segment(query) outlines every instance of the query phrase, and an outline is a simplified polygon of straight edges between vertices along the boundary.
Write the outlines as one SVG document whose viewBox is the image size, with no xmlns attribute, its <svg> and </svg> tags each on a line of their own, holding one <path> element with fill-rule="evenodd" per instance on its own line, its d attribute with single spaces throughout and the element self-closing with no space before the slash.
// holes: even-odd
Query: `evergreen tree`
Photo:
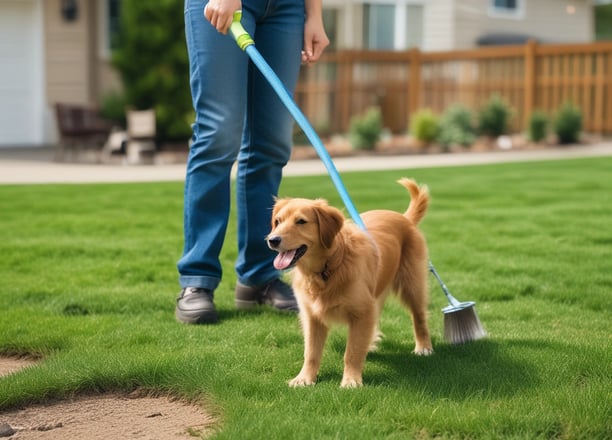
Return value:
<svg viewBox="0 0 612 440">
<path fill-rule="evenodd" d="M 194 119 L 189 86 L 189 67 L 184 29 L 183 0 L 122 0 L 121 5 L 121 15 L 119 39 L 112 57 L 113 64 L 120 74 L 124 87 L 126 105 L 138 109 L 154 108 L 156 112 L 158 137 L 162 141 L 188 139 L 191 133 L 190 124 Z"/>
</svg>

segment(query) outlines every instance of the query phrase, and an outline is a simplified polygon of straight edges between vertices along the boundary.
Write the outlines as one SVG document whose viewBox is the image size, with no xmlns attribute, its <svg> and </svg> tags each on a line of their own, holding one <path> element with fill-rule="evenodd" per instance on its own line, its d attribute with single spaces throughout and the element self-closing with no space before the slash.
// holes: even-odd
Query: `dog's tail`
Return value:
<svg viewBox="0 0 612 440">
<path fill-rule="evenodd" d="M 422 220 L 428 208 L 430 197 L 428 187 L 425 185 L 419 186 L 414 180 L 406 178 L 402 178 L 397 182 L 405 187 L 410 192 L 411 200 L 407 210 L 403 215 L 416 225 Z"/>
</svg>

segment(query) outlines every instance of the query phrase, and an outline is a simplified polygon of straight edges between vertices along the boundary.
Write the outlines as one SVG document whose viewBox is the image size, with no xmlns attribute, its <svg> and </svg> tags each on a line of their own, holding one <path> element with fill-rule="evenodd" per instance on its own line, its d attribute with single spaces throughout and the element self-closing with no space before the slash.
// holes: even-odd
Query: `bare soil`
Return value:
<svg viewBox="0 0 612 440">
<path fill-rule="evenodd" d="M 133 439 L 188 439 L 212 433 L 215 419 L 198 406 L 165 396 L 146 396 L 139 392 L 129 395 L 111 394 L 79 396 L 66 400 L 34 405 L 0 413 L 0 437 L 25 440 L 36 439 L 48 440 L 81 439 L 106 439 L 110 438 Z M 31 360 L 0 357 L 0 376 L 12 374 L 35 363 Z"/>
</svg>

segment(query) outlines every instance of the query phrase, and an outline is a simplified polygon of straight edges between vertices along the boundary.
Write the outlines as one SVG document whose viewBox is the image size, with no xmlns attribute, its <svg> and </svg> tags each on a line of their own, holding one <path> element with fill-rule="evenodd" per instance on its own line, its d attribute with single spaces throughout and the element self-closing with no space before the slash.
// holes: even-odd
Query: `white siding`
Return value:
<svg viewBox="0 0 612 440">
<path fill-rule="evenodd" d="M 569 15 L 566 10 L 568 2 L 557 0 L 524 0 L 524 14 L 520 18 L 492 16 L 489 13 L 490 0 L 457 0 L 456 13 L 456 28 L 454 49 L 464 49 L 474 47 L 478 38 L 486 34 L 521 34 L 531 36 L 544 42 L 557 43 L 575 43 L 590 42 L 593 38 L 593 29 L 591 7 L 590 0 L 575 0 L 570 3 L 575 7 L 575 13 Z"/>
<path fill-rule="evenodd" d="M 424 27 L 423 50 L 428 51 L 436 51 L 451 50 L 454 46 L 454 30 L 455 0 L 428 0 L 426 4 L 424 12 Z"/>
</svg>

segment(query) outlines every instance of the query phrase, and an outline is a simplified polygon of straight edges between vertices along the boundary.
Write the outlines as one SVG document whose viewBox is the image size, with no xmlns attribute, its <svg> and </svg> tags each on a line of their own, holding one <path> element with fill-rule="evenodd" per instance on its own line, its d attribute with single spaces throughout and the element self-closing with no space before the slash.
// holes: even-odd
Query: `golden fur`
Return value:
<svg viewBox="0 0 612 440">
<path fill-rule="evenodd" d="M 404 178 L 399 181 L 411 194 L 411 201 L 405 214 L 384 210 L 373 210 L 362 214 L 367 233 L 350 221 L 346 221 L 340 210 L 328 205 L 326 201 L 289 198 L 277 199 L 272 216 L 272 230 L 267 238 L 269 247 L 279 252 L 275 260 L 276 269 L 285 269 L 295 266 L 292 283 L 299 306 L 305 345 L 303 367 L 297 376 L 288 383 L 294 387 L 315 384 L 329 327 L 335 323 L 347 324 L 349 329 L 344 361 L 344 370 L 341 387 L 362 386 L 362 372 L 368 351 L 374 347 L 379 338 L 378 323 L 387 292 L 394 291 L 411 313 L 416 344 L 414 352 L 419 355 L 432 354 L 432 348 L 427 321 L 428 291 L 427 287 L 428 261 L 425 239 L 416 226 L 424 216 L 430 200 L 427 187 L 420 187 L 412 180 Z"/>
</svg>

